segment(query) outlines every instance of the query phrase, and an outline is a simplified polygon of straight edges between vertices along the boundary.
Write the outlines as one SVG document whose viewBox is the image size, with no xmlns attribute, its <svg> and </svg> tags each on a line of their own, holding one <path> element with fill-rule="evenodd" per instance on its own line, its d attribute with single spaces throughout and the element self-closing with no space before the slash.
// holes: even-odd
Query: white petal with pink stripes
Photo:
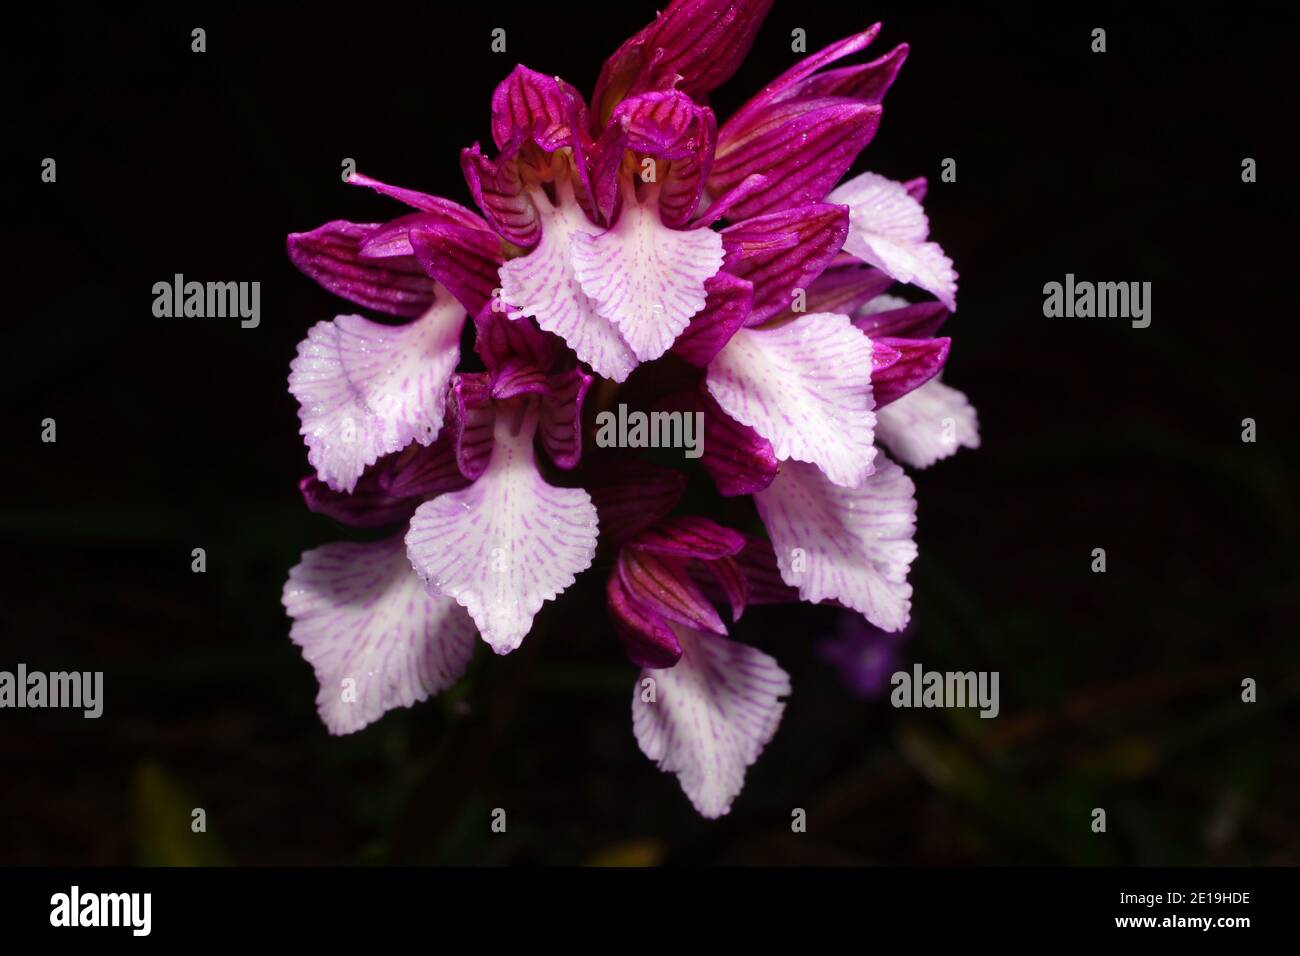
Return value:
<svg viewBox="0 0 1300 956">
<path fill-rule="evenodd" d="M 714 399 L 733 419 L 750 426 L 771 443 L 777 458 L 815 463 L 834 483 L 855 487 L 871 473 L 875 456 L 873 403 L 871 390 L 872 346 L 866 335 L 852 325 L 849 317 L 832 313 L 807 314 L 774 328 L 740 329 L 708 366 L 707 387 Z"/>
<path fill-rule="evenodd" d="M 634 733 L 643 753 L 665 771 L 677 774 L 683 790 L 700 814 L 713 819 L 726 814 L 742 788 L 747 768 L 754 763 L 777 729 L 791 688 L 789 678 L 772 657 L 757 649 L 720 636 L 674 626 L 684 654 L 672 668 L 643 670 L 632 700 Z"/>
<path fill-rule="evenodd" d="M 798 462 L 785 462 L 770 486 L 753 496 L 772 543 L 782 580 L 799 590 L 801 598 L 814 603 L 834 599 L 865 615 L 870 622 L 887 631 L 899 631 L 908 623 L 912 587 L 907 580 L 909 568 L 917 553 L 914 537 L 916 504 L 913 483 L 898 465 L 880 454 L 875 473 L 855 489 L 834 485 L 817 468 Z"/>
<path fill-rule="evenodd" d="M 409 563 L 401 536 L 373 543 L 336 542 L 308 551 L 291 571 L 283 592 L 283 603 L 293 621 L 291 636 L 315 671 L 320 685 L 316 706 L 324 723 L 333 734 L 346 734 L 360 729 L 395 707 L 410 706 L 450 687 L 464 672 L 474 648 L 475 629 L 467 613 L 449 598 L 429 594 Z"/>
</svg>

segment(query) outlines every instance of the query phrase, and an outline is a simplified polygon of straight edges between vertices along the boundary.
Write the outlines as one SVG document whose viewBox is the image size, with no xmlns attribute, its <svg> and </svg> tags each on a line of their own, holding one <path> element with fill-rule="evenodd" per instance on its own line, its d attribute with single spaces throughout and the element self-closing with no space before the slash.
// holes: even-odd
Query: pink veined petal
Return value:
<svg viewBox="0 0 1300 956">
<path fill-rule="evenodd" d="M 531 195 L 525 188 L 519 173 L 516 157 L 521 143 L 517 141 L 506 148 L 494 162 L 483 156 L 478 143 L 461 151 L 461 168 L 471 194 L 493 228 L 507 240 L 524 248 L 530 248 L 539 241 L 542 219 Z"/>
<path fill-rule="evenodd" d="M 409 234 L 412 228 L 421 227 L 430 227 L 443 224 L 435 215 L 424 212 L 413 212 L 389 221 L 375 228 L 365 236 L 359 250 L 360 255 L 368 259 L 385 259 L 403 256 L 415 256 L 409 238 Z"/>
<path fill-rule="evenodd" d="M 780 98 L 786 98 L 794 96 L 841 96 L 872 104 L 880 104 L 895 80 L 909 52 L 909 46 L 904 43 L 882 56 L 868 63 L 825 71 L 802 80 Z"/>
<path fill-rule="evenodd" d="M 747 176 L 739 183 L 710 202 L 707 193 L 702 198 L 702 209 L 698 211 L 698 216 L 691 224 L 697 227 L 709 226 L 723 218 L 732 218 L 732 211 L 738 204 L 767 187 L 768 178 L 760 174 L 752 174 Z"/>
<path fill-rule="evenodd" d="M 401 535 L 373 543 L 336 542 L 307 552 L 291 571 L 283 592 L 283 603 L 293 622 L 290 635 L 314 670 L 320 685 L 316 708 L 331 734 L 346 734 L 361 729 L 395 707 L 409 707 L 452 686 L 465 671 L 473 651 L 475 630 L 469 616 L 449 598 L 429 595 L 408 562 Z"/>
<path fill-rule="evenodd" d="M 681 646 L 670 624 L 654 610 L 643 605 L 628 593 L 621 580 L 617 566 L 606 581 L 607 607 L 612 624 L 631 662 L 641 667 L 672 667 L 682 655 Z"/>
<path fill-rule="evenodd" d="M 661 220 L 671 228 L 681 228 L 691 219 L 699 205 L 703 187 L 712 166 L 717 130 L 715 117 L 711 109 L 697 105 L 683 92 L 668 90 L 642 94 L 626 99 L 617 106 L 610 118 L 609 125 L 595 146 L 596 179 L 602 212 L 607 215 L 611 210 L 609 190 L 610 178 L 616 175 L 628 149 L 639 157 L 658 160 L 656 167 L 662 175 L 655 186 Z"/>
<path fill-rule="evenodd" d="M 616 565 L 620 580 L 627 594 L 639 605 L 671 623 L 720 634 L 727 634 L 726 627 L 715 609 L 688 574 L 683 560 L 635 549 L 625 545 L 620 552 Z"/>
<path fill-rule="evenodd" d="M 381 194 L 424 212 L 433 214 L 439 220 L 446 223 L 481 229 L 487 228 L 484 220 L 470 210 L 452 201 L 401 187 L 391 186 L 358 172 L 352 174 L 348 180 L 348 184 L 367 187 Z"/>
<path fill-rule="evenodd" d="M 537 412 L 528 412 L 521 423 L 516 418 L 523 409 L 504 409 L 496 415 L 497 426 L 490 464 L 481 477 L 465 490 L 444 494 L 421 505 L 413 516 L 406 542 L 411 563 L 426 581 L 431 592 L 445 594 L 467 609 L 494 652 L 504 655 L 520 645 L 543 603 L 555 598 L 574 582 L 576 575 L 590 566 L 596 550 L 598 515 L 587 492 L 580 488 L 559 488 L 547 484 L 537 470 L 533 449 Z"/>
<path fill-rule="evenodd" d="M 832 312 L 850 315 L 859 314 L 858 310 L 873 300 L 884 298 L 883 294 L 895 282 L 892 278 L 880 270 L 854 260 L 850 265 L 827 268 L 819 277 L 808 286 L 804 312 Z"/>
<path fill-rule="evenodd" d="M 899 349 L 885 343 L 876 338 L 872 343 L 872 359 L 873 365 L 872 369 L 873 387 L 881 371 L 889 368 L 899 361 L 903 354 Z M 873 400 L 877 397 L 873 395 Z"/>
<path fill-rule="evenodd" d="M 935 337 L 951 313 L 941 302 L 931 301 L 913 304 L 892 295 L 880 295 L 867 302 L 856 314 L 853 321 L 855 327 L 872 337 L 887 336 L 902 338 L 922 339 Z M 847 309 L 840 309 L 836 311 L 852 311 Z"/>
<path fill-rule="evenodd" d="M 737 216 L 753 216 L 790 207 L 822 201 L 870 141 L 879 127 L 882 107 L 837 97 L 798 99 L 772 105 L 756 115 L 751 128 L 732 129 L 731 139 L 721 140 L 707 186 L 715 193 L 734 187 L 751 174 L 762 174 L 769 180 L 768 188 L 735 205 Z"/>
<path fill-rule="evenodd" d="M 841 249 L 849 228 L 848 210 L 842 205 L 814 204 L 748 219 L 728 227 L 721 232 L 726 252 L 726 270 L 751 282 L 754 287 L 753 307 L 747 325 L 756 325 L 790 308 L 795 299 L 796 290 L 808 288 Z"/>
<path fill-rule="evenodd" d="M 582 406 L 593 378 L 581 369 L 576 367 L 548 378 L 548 389 L 542 396 L 539 430 L 542 445 L 548 456 L 557 467 L 567 470 L 575 468 L 580 463 L 582 452 Z"/>
<path fill-rule="evenodd" d="M 873 350 L 869 339 L 852 326 L 847 316 L 830 313 L 807 314 L 776 328 L 740 330 L 712 362 L 706 376 L 708 391 L 725 412 L 769 440 L 777 457 L 815 463 L 837 485 L 856 486 L 871 472 L 874 457 L 871 376 Z"/>
<path fill-rule="evenodd" d="M 331 292 L 364 307 L 389 314 L 412 318 L 426 311 L 434 300 L 434 282 L 412 256 L 404 255 L 381 258 L 366 257 L 362 253 L 362 245 L 373 233 L 384 228 L 381 224 L 357 224 L 340 220 L 327 223 L 310 232 L 290 234 L 287 238 L 288 256 L 296 267 Z"/>
<path fill-rule="evenodd" d="M 460 226 L 428 226 L 412 229 L 408 237 L 414 253 L 424 269 L 450 291 L 471 315 L 476 315 L 491 299 L 498 282 L 498 270 L 503 260 L 500 237 L 494 232 Z"/>
<path fill-rule="evenodd" d="M 735 560 L 746 584 L 748 604 L 763 605 L 782 603 L 793 603 L 799 600 L 799 592 L 783 581 L 771 540 L 753 535 L 745 535 L 746 544 Z"/>
<path fill-rule="evenodd" d="M 602 544 L 621 543 L 670 513 L 684 492 L 688 478 L 682 471 L 622 457 L 598 463 L 589 469 L 587 485 L 599 513 Z"/>
<path fill-rule="evenodd" d="M 756 649 L 723 637 L 675 627 L 683 652 L 675 667 L 643 670 L 634 692 L 632 706 L 634 734 L 643 753 L 665 771 L 677 774 L 681 787 L 699 813 L 710 819 L 725 815 L 743 787 L 745 774 L 777 731 L 791 687 L 789 678 L 772 657 Z M 654 680 L 654 700 L 647 700 L 646 678 Z"/>
<path fill-rule="evenodd" d="M 897 352 L 897 359 L 886 367 L 873 370 L 872 385 L 877 415 L 880 410 L 923 385 L 939 374 L 947 360 L 951 342 L 948 337 L 925 339 L 906 339 L 881 337 L 873 340 L 874 345 L 890 348 Z"/>
<path fill-rule="evenodd" d="M 925 468 L 955 453 L 959 447 L 978 448 L 980 444 L 977 415 L 964 394 L 935 378 L 881 410 L 878 419 L 878 436 L 900 460 L 914 467 Z"/>
<path fill-rule="evenodd" d="M 621 101 L 611 115 L 608 125 L 620 131 L 622 135 L 614 142 L 621 148 L 671 159 L 683 158 L 695 152 L 687 143 L 689 134 L 693 131 L 698 135 L 697 121 L 707 109 L 699 107 L 686 94 L 673 90 L 662 90 L 635 95 Z"/>
<path fill-rule="evenodd" d="M 584 292 L 642 362 L 655 359 L 663 355 L 706 303 L 705 283 L 723 264 L 722 236 L 710 229 L 672 230 L 662 223 L 656 201 L 638 203 L 629 196 L 615 225 L 601 234 L 574 234 L 572 248 L 573 270 Z"/>
<path fill-rule="evenodd" d="M 549 375 L 526 359 L 516 357 L 512 357 L 491 372 L 492 386 L 491 395 L 494 400 L 505 400 L 527 394 L 532 395 L 540 395 L 549 391 Z"/>
<path fill-rule="evenodd" d="M 513 357 L 522 359 L 547 372 L 553 367 L 560 344 L 555 337 L 539 330 L 532 321 L 511 319 L 506 316 L 503 309 L 488 307 L 477 313 L 475 318 L 476 332 L 475 349 L 489 370 L 498 369 Z"/>
<path fill-rule="evenodd" d="M 522 136 L 549 153 L 570 144 L 574 131 L 571 125 L 575 118 L 586 124 L 585 107 L 577 90 L 563 80 L 534 71 L 522 65 L 516 66 L 509 76 L 498 85 L 492 96 L 492 129 L 494 141 L 500 151 L 515 139 Z"/>
<path fill-rule="evenodd" d="M 719 272 L 704 283 L 707 297 L 704 309 L 693 316 L 685 330 L 678 336 L 671 349 L 674 353 L 697 367 L 705 368 L 736 332 L 743 326 L 751 311 L 753 299 L 753 285 L 727 272 Z"/>
<path fill-rule="evenodd" d="M 705 569 L 731 607 L 733 624 L 739 620 L 749 602 L 749 588 L 739 561 L 735 557 L 729 556 L 697 566 Z"/>
<path fill-rule="evenodd" d="M 592 99 L 593 119 L 601 128 L 617 103 L 625 97 L 651 90 L 677 87 L 695 99 L 720 85 L 736 71 L 751 47 L 758 30 L 772 4 L 772 0 L 675 0 L 652 22 L 622 44 L 603 66 Z"/>
<path fill-rule="evenodd" d="M 434 305 L 420 319 L 403 326 L 382 325 L 353 314 L 315 325 L 300 345 L 289 376 L 290 391 L 300 403 L 299 415 L 309 451 L 308 459 L 324 482 L 339 490 L 351 492 L 364 469 L 386 454 L 400 450 L 414 440 L 425 446 L 435 441 L 442 427 L 447 383 L 459 357 L 459 337 L 465 318 L 464 309 L 439 287 Z"/>
<path fill-rule="evenodd" d="M 418 503 L 415 499 L 392 495 L 383 488 L 376 468 L 368 471 L 359 481 L 352 494 L 336 491 L 315 476 L 304 477 L 299 483 L 299 489 L 309 510 L 329 517 L 345 525 L 356 527 L 379 527 L 407 520 Z"/>
<path fill-rule="evenodd" d="M 706 382 L 699 399 L 701 409 L 705 415 L 705 444 L 702 462 L 722 497 L 732 497 L 752 494 L 770 484 L 779 469 L 779 460 L 770 442 L 750 426 L 737 421 L 725 412 L 708 392 Z"/>
<path fill-rule="evenodd" d="M 596 304 L 589 299 L 575 275 L 571 252 L 576 238 L 599 231 L 573 202 L 563 202 L 553 207 L 542 197 L 537 199 L 544 223 L 539 244 L 528 255 L 507 261 L 500 269 L 502 298 L 517 308 L 508 315 L 513 319 L 532 315 L 540 327 L 561 337 L 582 361 L 587 362 L 600 376 L 623 382 L 638 363 L 636 355 L 614 325 L 597 310 Z"/>
<path fill-rule="evenodd" d="M 686 142 L 694 146 L 687 155 L 671 159 L 666 176 L 662 181 L 659 197 L 660 212 L 665 223 L 672 228 L 686 228 L 699 206 L 713 162 L 717 132 L 716 119 L 711 109 L 704 107 L 699 109 Z"/>
<path fill-rule="evenodd" d="M 916 502 L 913 483 L 897 465 L 880 454 L 875 473 L 855 489 L 832 484 L 817 468 L 798 462 L 786 462 L 771 486 L 755 495 L 756 506 L 770 536 L 783 581 L 799 590 L 802 599 L 815 603 L 834 599 L 865 615 L 870 622 L 887 631 L 902 630 L 910 615 L 911 586 L 907 580 L 908 569 L 917 552 L 914 540 Z"/>
<path fill-rule="evenodd" d="M 714 561 L 737 554 L 742 550 L 745 542 L 742 533 L 720 525 L 710 519 L 698 516 L 677 516 L 659 522 L 639 535 L 626 546 L 630 549 L 644 551 L 676 558 Z"/>
<path fill-rule="evenodd" d="M 656 410 L 683 411 L 689 414 L 700 412 L 704 414 L 703 451 L 701 462 L 712 479 L 720 494 L 726 497 L 749 495 L 770 484 L 778 469 L 779 462 L 770 442 L 751 427 L 736 421 L 723 410 L 709 393 L 706 383 L 702 378 L 695 387 L 681 389 L 665 396 L 657 403 Z"/>
<path fill-rule="evenodd" d="M 797 94 L 804 82 L 822 67 L 859 51 L 870 45 L 880 31 L 880 24 L 876 23 L 862 31 L 835 42 L 800 61 L 766 86 L 734 113 L 722 131 L 724 138 L 728 135 L 728 128 L 742 128 L 752 124 L 754 116 L 776 103 Z"/>
<path fill-rule="evenodd" d="M 496 424 L 496 408 L 492 398 L 490 373 L 459 373 L 452 379 L 449 397 L 450 416 L 449 430 L 457 464 L 462 476 L 471 481 L 478 479 L 486 470 L 491 460 Z"/>
<path fill-rule="evenodd" d="M 921 206 L 904 185 L 869 172 L 840 185 L 827 196 L 827 201 L 848 205 L 850 228 L 844 243 L 844 250 L 881 269 L 901 282 L 914 284 L 930 292 L 951 310 L 955 310 L 957 275 L 950 260 L 936 243 L 926 241 L 929 231 L 928 220 Z"/>
<path fill-rule="evenodd" d="M 457 462 L 454 443 L 448 430 L 444 430 L 433 444 L 426 447 L 413 443 L 401 452 L 379 463 L 375 469 L 379 488 L 390 496 L 412 499 L 440 494 L 465 487 L 467 481 L 460 472 Z M 369 477 L 369 473 L 363 477 L 362 484 Z M 418 502 L 412 501 L 412 511 Z"/>
</svg>

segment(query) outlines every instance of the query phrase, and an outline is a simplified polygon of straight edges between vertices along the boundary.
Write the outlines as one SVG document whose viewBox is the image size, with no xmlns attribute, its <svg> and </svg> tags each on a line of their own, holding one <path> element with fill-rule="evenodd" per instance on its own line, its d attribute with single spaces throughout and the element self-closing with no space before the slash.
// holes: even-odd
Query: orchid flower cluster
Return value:
<svg viewBox="0 0 1300 956">
<path fill-rule="evenodd" d="M 556 599 L 595 563 L 608 570 L 607 607 L 612 629 L 641 673 L 632 690 L 632 728 L 644 755 L 674 774 L 701 815 L 725 815 L 780 721 L 791 682 L 773 656 L 727 636 L 749 606 L 791 601 L 839 604 L 883 631 L 900 632 L 909 622 L 915 515 L 914 483 L 884 451 L 919 469 L 978 441 L 975 413 L 961 393 L 939 381 L 951 340 L 936 333 L 955 306 L 956 272 L 928 232 L 924 179 L 899 183 L 870 172 L 839 182 L 878 129 L 884 98 L 908 53 L 905 44 L 863 64 L 837 65 L 873 42 L 878 24 L 794 64 L 720 125 L 706 98 L 746 56 L 772 0 L 676 0 L 605 62 L 590 102 L 566 81 L 519 66 L 496 88 L 491 105 L 492 149 L 464 148 L 460 166 L 477 209 L 355 174 L 350 179 L 410 208 L 387 223 L 331 222 L 287 240 L 293 264 L 336 295 L 405 325 L 349 314 L 315 324 L 300 345 L 289 376 L 314 474 L 300 483 L 308 507 L 352 527 L 398 529 L 377 541 L 332 543 L 306 552 L 283 588 L 293 638 L 319 679 L 318 712 L 330 732 L 343 735 L 449 688 L 465 672 L 479 636 L 499 655 L 518 649 L 544 603 Z M 592 411 L 623 386 L 657 409 L 703 414 L 702 466 L 721 496 L 751 498 L 760 535 L 679 510 L 687 472 L 592 444 Z M 898 282 L 933 296 L 913 303 L 889 291 Z M 471 322 L 475 359 L 460 353 Z"/>
</svg>

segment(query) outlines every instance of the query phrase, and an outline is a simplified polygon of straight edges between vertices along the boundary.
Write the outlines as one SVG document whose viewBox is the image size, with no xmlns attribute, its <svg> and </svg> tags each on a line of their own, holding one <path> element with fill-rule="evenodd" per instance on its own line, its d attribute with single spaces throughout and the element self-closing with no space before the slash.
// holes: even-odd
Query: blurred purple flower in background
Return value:
<svg viewBox="0 0 1300 956">
<path fill-rule="evenodd" d="M 834 636 L 822 639 L 815 647 L 818 657 L 835 668 L 843 684 L 855 695 L 865 699 L 874 699 L 884 696 L 889 689 L 891 676 L 899 667 L 904 642 L 911 636 L 911 626 L 899 632 L 888 632 L 869 624 L 862 616 L 845 612 L 838 619 Z"/>
</svg>

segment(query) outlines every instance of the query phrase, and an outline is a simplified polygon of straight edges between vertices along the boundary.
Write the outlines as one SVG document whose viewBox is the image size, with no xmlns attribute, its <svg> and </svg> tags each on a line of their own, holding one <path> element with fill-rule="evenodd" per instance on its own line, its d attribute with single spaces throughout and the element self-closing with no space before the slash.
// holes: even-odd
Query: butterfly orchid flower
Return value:
<svg viewBox="0 0 1300 956">
<path fill-rule="evenodd" d="M 447 688 L 465 671 L 479 636 L 499 655 L 518 649 L 544 603 L 558 598 L 602 555 L 610 626 L 639 675 L 632 694 L 632 730 L 644 754 L 676 778 L 697 812 L 712 818 L 729 812 L 750 769 L 776 732 L 793 687 L 773 652 L 736 639 L 747 607 L 797 601 L 839 605 L 861 631 L 901 633 L 911 622 L 910 566 L 917 556 L 915 486 L 896 459 L 919 469 L 979 442 L 978 421 L 966 396 L 940 381 L 952 340 L 937 333 L 956 306 L 956 271 L 930 234 L 923 179 L 898 182 L 869 171 L 843 180 L 880 125 L 885 97 L 908 53 L 906 44 L 864 63 L 850 63 L 880 32 L 874 25 L 795 63 L 720 125 L 706 96 L 734 74 L 751 47 L 772 0 L 676 0 L 605 61 L 590 101 L 565 80 L 518 65 L 491 95 L 491 145 L 461 150 L 461 171 L 477 209 L 354 174 L 351 180 L 409 208 L 387 223 L 332 222 L 288 238 L 291 261 L 328 290 L 386 320 L 347 314 L 311 327 L 290 368 L 312 474 L 300 484 L 307 507 L 348 527 L 394 529 L 377 542 L 335 542 L 306 552 L 283 589 L 293 637 L 319 678 L 318 710 L 329 731 L 346 734 Z M 701 464 L 735 528 L 702 513 L 695 485 L 686 511 L 687 473 L 644 460 L 628 449 L 592 448 L 588 392 L 603 409 L 619 389 L 657 410 L 698 412 L 704 425 Z M 469 317 L 479 371 L 460 353 Z M 935 297 L 917 302 L 897 296 L 897 282 Z"/>
</svg>

